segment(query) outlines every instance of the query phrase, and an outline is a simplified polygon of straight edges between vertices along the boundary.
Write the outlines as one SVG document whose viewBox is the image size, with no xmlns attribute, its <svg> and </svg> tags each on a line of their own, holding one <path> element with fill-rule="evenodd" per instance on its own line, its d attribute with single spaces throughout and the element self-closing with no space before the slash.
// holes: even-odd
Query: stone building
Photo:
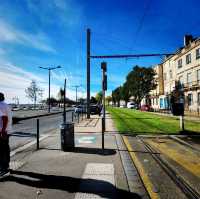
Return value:
<svg viewBox="0 0 200 199">
<path fill-rule="evenodd" d="M 171 93 L 174 89 L 178 81 L 179 89 L 183 91 L 184 93 L 185 110 L 194 111 L 200 111 L 200 38 L 194 38 L 190 35 L 186 35 L 184 38 L 184 46 L 176 51 L 173 55 L 165 58 L 161 64 L 155 66 L 154 69 L 156 71 L 157 75 L 156 79 L 159 79 L 157 89 L 151 91 L 151 104 L 153 108 L 165 109 L 169 109 L 169 99 Z M 159 91 L 159 101 L 156 105 L 153 100 Z M 158 99 L 158 97 L 155 98 Z"/>
</svg>

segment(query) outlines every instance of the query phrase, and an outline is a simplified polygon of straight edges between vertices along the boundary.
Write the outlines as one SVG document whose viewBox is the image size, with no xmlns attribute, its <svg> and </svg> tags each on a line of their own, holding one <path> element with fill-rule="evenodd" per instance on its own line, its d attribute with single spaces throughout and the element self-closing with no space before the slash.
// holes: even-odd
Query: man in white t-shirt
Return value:
<svg viewBox="0 0 200 199">
<path fill-rule="evenodd" d="M 9 139 L 8 132 L 10 132 L 11 131 L 12 117 L 11 111 L 9 106 L 4 102 L 4 94 L 2 93 L 0 93 L 0 178 L 4 177 L 8 175 L 9 175 L 9 170 L 10 154 Z"/>
</svg>

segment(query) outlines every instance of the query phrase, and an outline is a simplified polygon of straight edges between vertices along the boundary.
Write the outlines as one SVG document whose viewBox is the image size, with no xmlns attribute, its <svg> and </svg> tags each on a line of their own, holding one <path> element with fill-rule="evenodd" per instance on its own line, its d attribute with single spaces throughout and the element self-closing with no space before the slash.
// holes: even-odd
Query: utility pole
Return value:
<svg viewBox="0 0 200 199">
<path fill-rule="evenodd" d="M 51 70 L 55 70 L 56 69 L 61 68 L 61 66 L 56 66 L 58 67 L 38 67 L 42 69 L 48 70 L 49 80 L 49 92 L 48 105 L 48 111 L 50 114 L 50 82 Z"/>
<path fill-rule="evenodd" d="M 90 29 L 87 29 L 87 117 L 89 120 L 90 116 L 90 38 L 91 34 Z"/>
</svg>

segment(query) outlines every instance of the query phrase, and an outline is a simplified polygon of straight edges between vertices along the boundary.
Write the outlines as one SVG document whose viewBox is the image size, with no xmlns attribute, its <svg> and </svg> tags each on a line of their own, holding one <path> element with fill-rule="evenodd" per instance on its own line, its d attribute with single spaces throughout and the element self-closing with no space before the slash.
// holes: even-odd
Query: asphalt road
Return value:
<svg viewBox="0 0 200 199">
<path fill-rule="evenodd" d="M 18 123 L 13 125 L 13 130 L 10 135 L 10 145 L 11 151 L 26 144 L 31 141 L 35 140 L 36 139 L 36 135 L 37 127 L 36 118 L 32 118 L 34 119 L 23 120 Z M 48 133 L 52 130 L 55 129 L 59 129 L 62 122 L 62 114 L 57 114 L 55 115 L 40 117 L 40 135 L 43 135 Z M 72 112 L 68 112 L 67 111 L 66 116 L 67 121 L 71 121 L 71 118 Z"/>
</svg>

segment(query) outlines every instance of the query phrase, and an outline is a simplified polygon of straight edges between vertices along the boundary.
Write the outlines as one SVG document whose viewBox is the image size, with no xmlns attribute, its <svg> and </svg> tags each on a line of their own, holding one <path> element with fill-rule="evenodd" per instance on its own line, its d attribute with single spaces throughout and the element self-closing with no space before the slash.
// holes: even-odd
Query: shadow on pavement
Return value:
<svg viewBox="0 0 200 199">
<path fill-rule="evenodd" d="M 75 147 L 74 151 L 72 152 L 79 153 L 84 153 L 91 154 L 106 155 L 112 155 L 116 154 L 116 150 L 112 149 L 105 149 L 103 150 L 99 148 L 95 148 L 81 147 Z"/>
<path fill-rule="evenodd" d="M 11 173 L 12 175 L 2 180 L 5 181 L 3 182 L 8 181 L 14 182 L 27 186 L 29 186 L 37 188 L 46 189 L 55 189 L 69 192 L 73 193 L 80 192 L 94 194 L 99 195 L 100 197 L 113 199 L 116 198 L 137 199 L 141 199 L 141 198 L 138 194 L 127 192 L 129 191 L 122 190 L 117 188 L 110 183 L 102 180 L 90 179 L 72 178 L 74 177 L 63 176 L 49 175 L 31 172 L 17 171 L 12 171 Z M 84 188 L 83 186 L 84 191 L 80 189 L 79 188 L 80 183 L 83 184 L 81 183 L 88 185 L 92 185 L 93 189 L 92 191 L 89 186 Z M 106 192 L 100 191 L 102 192 L 98 191 L 102 186 L 107 188 L 106 189 L 106 190 L 111 190 Z"/>
</svg>

